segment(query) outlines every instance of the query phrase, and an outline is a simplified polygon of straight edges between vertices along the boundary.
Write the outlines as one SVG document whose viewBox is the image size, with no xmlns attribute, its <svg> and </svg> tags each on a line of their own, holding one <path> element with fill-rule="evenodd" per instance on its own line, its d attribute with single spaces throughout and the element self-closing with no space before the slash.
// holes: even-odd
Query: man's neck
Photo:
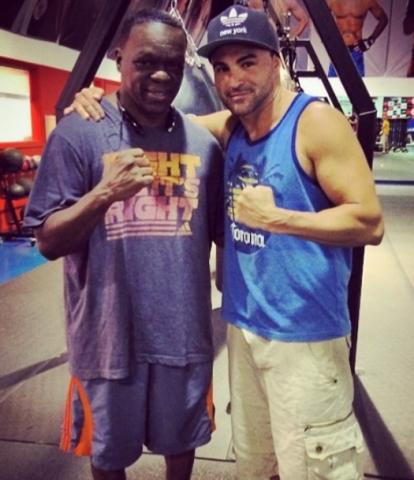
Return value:
<svg viewBox="0 0 414 480">
<path fill-rule="evenodd" d="M 126 94 L 125 96 L 120 90 L 116 95 L 116 102 L 117 106 L 123 114 L 131 118 L 135 122 L 139 125 L 143 127 L 165 127 L 170 113 L 170 109 L 165 112 L 152 114 L 147 112 L 143 112 L 138 109 L 133 101 Z"/>
<path fill-rule="evenodd" d="M 265 104 L 259 109 L 251 114 L 239 117 L 240 122 L 242 123 L 251 141 L 255 141 L 263 137 L 277 125 L 289 106 L 296 94 L 295 92 L 291 92 L 281 87 L 275 91 L 275 92 L 270 101 Z"/>
</svg>

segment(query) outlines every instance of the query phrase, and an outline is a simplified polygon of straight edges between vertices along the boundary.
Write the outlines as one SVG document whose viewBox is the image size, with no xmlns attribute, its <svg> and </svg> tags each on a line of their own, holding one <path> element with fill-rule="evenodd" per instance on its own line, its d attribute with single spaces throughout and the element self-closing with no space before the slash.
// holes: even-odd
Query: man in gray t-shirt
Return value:
<svg viewBox="0 0 414 480">
<path fill-rule="evenodd" d="M 61 121 L 48 141 L 26 212 L 25 225 L 34 227 L 40 250 L 49 260 L 64 256 L 65 299 L 69 361 L 72 376 L 69 413 L 65 418 L 61 447 L 79 454 L 91 455 L 93 479 L 125 479 L 124 469 L 140 456 L 143 444 L 166 457 L 168 479 L 190 479 L 195 448 L 209 440 L 212 428 L 210 390 L 213 353 L 210 317 L 210 295 L 209 253 L 212 241 L 222 244 L 222 158 L 219 146 L 210 134 L 170 106 L 182 79 L 186 41 L 182 27 L 166 13 L 152 11 L 140 13 L 126 22 L 117 56 L 121 79 L 120 91 L 104 100 L 105 117 L 100 123 L 86 122 L 74 114 Z"/>
</svg>

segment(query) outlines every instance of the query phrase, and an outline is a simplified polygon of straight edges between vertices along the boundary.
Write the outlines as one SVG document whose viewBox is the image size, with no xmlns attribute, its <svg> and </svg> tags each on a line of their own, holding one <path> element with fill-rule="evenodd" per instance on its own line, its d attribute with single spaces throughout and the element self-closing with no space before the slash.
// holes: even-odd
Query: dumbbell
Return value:
<svg viewBox="0 0 414 480">
<path fill-rule="evenodd" d="M 27 178 L 21 178 L 16 181 L 16 184 L 21 185 L 19 186 L 23 187 L 25 194 L 25 196 L 28 196 L 33 186 L 33 182 L 31 179 Z"/>
<path fill-rule="evenodd" d="M 36 170 L 38 167 L 39 161 L 34 157 L 26 156 L 23 161 L 21 168 L 22 171 L 27 171 Z"/>
<path fill-rule="evenodd" d="M 20 171 L 22 167 L 24 159 L 24 156 L 21 151 L 15 148 L 7 148 L 0 152 L 0 171 L 4 173 L 14 173 Z"/>
<path fill-rule="evenodd" d="M 37 163 L 33 157 L 31 157 L 30 162 L 31 170 L 36 170 L 38 168 L 38 164 Z"/>
<path fill-rule="evenodd" d="M 7 192 L 10 196 L 13 199 L 17 199 L 26 197 L 27 195 L 24 187 L 18 183 L 13 183 L 7 187 Z"/>
<path fill-rule="evenodd" d="M 39 155 L 33 155 L 32 158 L 32 160 L 35 166 L 34 168 L 38 168 L 40 164 L 41 158 L 41 156 Z"/>
<path fill-rule="evenodd" d="M 21 168 L 21 170 L 25 172 L 31 170 L 31 161 L 29 157 L 26 157 L 23 161 Z"/>
</svg>

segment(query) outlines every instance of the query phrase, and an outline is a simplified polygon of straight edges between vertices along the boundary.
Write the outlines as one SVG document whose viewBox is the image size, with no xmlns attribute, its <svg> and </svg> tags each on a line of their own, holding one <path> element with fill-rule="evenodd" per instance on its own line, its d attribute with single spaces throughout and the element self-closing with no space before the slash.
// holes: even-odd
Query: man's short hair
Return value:
<svg viewBox="0 0 414 480">
<path fill-rule="evenodd" d="M 177 18 L 162 10 L 153 9 L 149 9 L 142 9 L 127 15 L 123 21 L 120 29 L 118 45 L 123 46 L 128 39 L 132 28 L 137 25 L 149 23 L 153 22 L 157 22 L 177 28 L 181 30 L 184 36 L 186 35 L 182 22 Z"/>
</svg>

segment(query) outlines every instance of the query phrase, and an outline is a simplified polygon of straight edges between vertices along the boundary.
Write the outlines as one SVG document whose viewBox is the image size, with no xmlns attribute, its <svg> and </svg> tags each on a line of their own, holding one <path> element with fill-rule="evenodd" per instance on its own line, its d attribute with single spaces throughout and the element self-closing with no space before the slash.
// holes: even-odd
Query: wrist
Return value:
<svg viewBox="0 0 414 480">
<path fill-rule="evenodd" d="M 264 225 L 264 229 L 272 233 L 283 234 L 287 234 L 292 227 L 293 223 L 294 212 L 286 209 L 276 207 L 271 211 L 269 211 L 265 218 Z"/>
<path fill-rule="evenodd" d="M 99 211 L 105 212 L 111 205 L 115 201 L 112 189 L 107 185 L 100 183 L 96 185 L 96 187 L 89 192 L 90 200 L 93 206 Z"/>
</svg>

